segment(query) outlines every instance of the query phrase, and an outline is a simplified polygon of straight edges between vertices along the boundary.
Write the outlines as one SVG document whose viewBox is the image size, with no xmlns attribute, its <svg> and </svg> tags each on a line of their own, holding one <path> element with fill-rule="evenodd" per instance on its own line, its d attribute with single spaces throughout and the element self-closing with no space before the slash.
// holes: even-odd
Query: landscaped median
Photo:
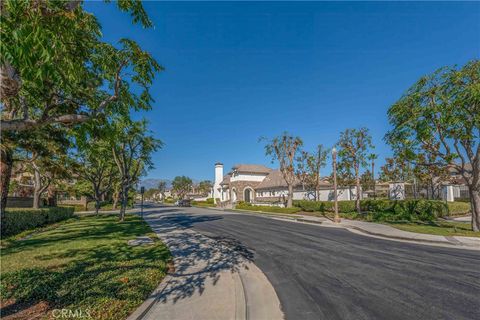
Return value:
<svg viewBox="0 0 480 320">
<path fill-rule="evenodd" d="M 442 221 L 441 218 L 446 218 L 452 216 L 463 215 L 469 212 L 470 208 L 470 204 L 465 202 L 448 202 L 437 200 L 425 200 L 421 199 L 417 200 L 362 200 L 361 205 L 362 213 L 360 214 L 355 211 L 355 201 L 338 201 L 340 217 L 347 219 L 383 223 L 401 230 L 413 232 L 446 236 L 470 236 L 479 237 L 480 234 L 472 231 L 468 223 Z M 296 201 L 295 205 L 301 207 L 304 211 L 333 218 L 333 203 L 324 201 Z"/>
<path fill-rule="evenodd" d="M 157 286 L 166 274 L 167 264 L 171 257 L 167 248 L 156 236 L 151 229 L 138 215 L 127 215 L 124 222 L 119 222 L 117 215 L 76 217 L 64 222 L 47 227 L 29 237 L 9 242 L 1 251 L 2 275 L 0 288 L 2 308 L 2 317 L 15 314 L 20 318 L 48 317 L 53 315 L 54 310 L 65 309 L 90 315 L 92 319 L 124 319 L 140 305 Z M 148 235 L 153 241 L 151 245 L 131 246 L 126 243 L 136 237 Z"/>
</svg>

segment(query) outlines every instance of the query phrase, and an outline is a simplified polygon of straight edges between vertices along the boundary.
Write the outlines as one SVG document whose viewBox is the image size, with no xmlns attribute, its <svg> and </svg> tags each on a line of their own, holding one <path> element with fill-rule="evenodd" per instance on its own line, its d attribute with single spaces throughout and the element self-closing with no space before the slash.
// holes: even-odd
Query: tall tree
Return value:
<svg viewBox="0 0 480 320">
<path fill-rule="evenodd" d="M 110 192 L 116 179 L 118 180 L 119 172 L 113 157 L 111 146 L 109 142 L 105 137 L 109 135 L 108 131 L 99 124 L 95 123 L 89 123 L 84 125 L 76 132 L 75 139 L 77 148 L 74 156 L 75 166 L 75 173 L 76 177 L 87 181 L 90 186 L 85 194 L 95 200 L 95 212 L 98 216 L 101 202 L 105 195 Z"/>
<path fill-rule="evenodd" d="M 394 151 L 405 153 L 418 165 L 430 166 L 434 164 L 452 168 L 458 174 L 462 176 L 469 190 L 472 212 L 472 230 L 480 232 L 480 96 L 479 92 L 480 80 L 480 60 L 472 60 L 460 69 L 454 68 L 440 68 L 432 74 L 421 78 L 394 104 L 390 108 L 388 112 L 389 123 L 394 127 L 385 137 L 387 142 L 393 147 Z M 424 164 L 418 156 L 422 155 L 435 161 Z"/>
<path fill-rule="evenodd" d="M 305 185 L 314 190 L 315 194 L 315 200 L 320 200 L 321 174 L 321 170 L 326 164 L 326 160 L 328 152 L 322 144 L 319 144 L 316 149 L 315 152 L 311 153 L 306 151 L 301 151 L 301 155 L 298 159 L 297 168 L 297 174 L 299 178 Z"/>
<path fill-rule="evenodd" d="M 199 181 L 197 188 L 197 191 L 201 194 L 206 196 L 207 195 L 210 193 L 213 186 L 213 183 L 209 180 Z"/>
<path fill-rule="evenodd" d="M 375 198 L 376 196 L 376 189 L 375 170 L 375 160 L 378 159 L 378 155 L 373 153 L 370 153 L 367 158 L 371 163 L 371 172 L 372 188 L 374 195 Z"/>
<path fill-rule="evenodd" d="M 402 158 L 397 156 L 392 158 L 386 158 L 384 165 L 380 167 L 380 175 L 379 177 L 381 181 L 386 182 L 408 182 L 412 180 L 414 176 L 413 170 L 408 162 Z"/>
<path fill-rule="evenodd" d="M 128 199 L 129 192 L 134 185 L 138 181 L 140 176 L 148 169 L 153 168 L 153 164 L 151 160 L 151 154 L 163 145 L 161 141 L 148 134 L 146 127 L 146 121 L 133 122 L 127 119 L 117 119 L 112 124 L 111 147 L 114 160 L 117 165 L 120 175 L 120 198 L 121 202 L 120 217 L 120 221 L 124 220 Z"/>
<path fill-rule="evenodd" d="M 162 180 L 158 183 L 158 187 L 157 187 L 159 191 L 162 196 L 162 200 L 166 199 L 165 198 L 165 194 L 167 187 L 167 186 L 166 182 Z"/>
<path fill-rule="evenodd" d="M 176 194 L 178 198 L 182 199 L 191 191 L 193 183 L 191 179 L 189 177 L 183 176 L 176 176 L 172 182 L 172 191 Z"/>
<path fill-rule="evenodd" d="M 367 166 L 367 157 L 370 150 L 374 148 L 371 141 L 371 137 L 367 128 L 364 127 L 359 129 L 347 129 L 341 133 L 340 138 L 337 144 L 339 148 L 338 154 L 340 158 L 340 162 L 343 168 L 350 169 L 352 167 L 356 185 L 356 208 L 357 212 L 361 212 L 360 204 L 361 192 L 360 169 L 363 167 Z"/>
<path fill-rule="evenodd" d="M 288 187 L 287 207 L 293 207 L 293 189 L 297 179 L 295 169 L 298 156 L 301 151 L 300 149 L 303 145 L 303 141 L 298 137 L 294 137 L 285 131 L 283 134 L 272 139 L 266 139 L 265 151 L 266 155 L 272 157 L 272 162 L 278 161 L 280 171 Z M 261 139 L 265 141 L 265 138 Z"/>
<path fill-rule="evenodd" d="M 154 59 L 134 42 L 128 39 L 121 39 L 118 45 L 114 46 L 102 41 L 101 28 L 94 16 L 83 9 L 83 1 L 26 1 L 6 0 L 1 2 L 0 37 L 0 84 L 1 120 L 0 124 L 1 138 L 1 213 L 3 218 L 14 157 L 13 153 L 17 147 L 16 143 L 18 134 L 48 125 L 63 126 L 70 126 L 110 114 L 128 114 L 132 105 L 137 109 L 149 109 L 151 100 L 148 89 L 156 72 L 162 69 Z M 119 9 L 130 13 L 134 22 L 147 27 L 152 25 L 140 1 L 117 1 Z M 114 103 L 120 99 L 127 103 Z"/>
</svg>

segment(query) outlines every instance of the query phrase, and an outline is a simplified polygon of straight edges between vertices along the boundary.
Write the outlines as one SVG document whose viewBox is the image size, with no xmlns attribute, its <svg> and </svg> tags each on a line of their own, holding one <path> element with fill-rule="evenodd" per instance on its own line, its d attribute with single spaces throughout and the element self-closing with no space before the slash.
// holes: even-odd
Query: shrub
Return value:
<svg viewBox="0 0 480 320">
<path fill-rule="evenodd" d="M 6 210 L 5 214 L 5 233 L 1 236 L 9 236 L 17 234 L 23 231 L 68 219 L 72 217 L 74 212 L 74 207 L 50 207 L 52 208 L 32 209 Z"/>
<path fill-rule="evenodd" d="M 253 205 L 249 203 L 241 202 L 240 202 L 234 207 L 237 209 L 241 209 L 248 210 L 265 212 L 280 213 L 286 213 L 290 214 L 295 213 L 301 210 L 301 209 L 297 207 L 287 208 L 275 206 L 265 206 Z"/>
<path fill-rule="evenodd" d="M 434 200 L 393 200 L 381 199 L 377 200 L 369 199 L 360 201 L 361 211 L 365 213 L 360 215 L 353 214 L 355 211 L 355 201 L 338 201 L 338 211 L 346 218 L 359 219 L 373 221 L 396 221 L 400 220 L 417 221 L 431 221 L 449 214 L 449 207 L 444 201 Z M 314 201 L 302 200 L 300 201 L 295 201 L 294 205 L 299 207 L 305 211 L 316 211 L 329 213 L 334 211 L 334 201 Z M 461 211 L 461 203 L 455 209 Z M 463 211 L 465 207 L 463 203 Z"/>
<path fill-rule="evenodd" d="M 454 202 L 449 202 L 447 203 L 450 215 L 461 215 L 468 214 L 471 210 L 471 206 L 470 202 L 456 201 Z"/>
<path fill-rule="evenodd" d="M 214 198 L 207 198 L 205 202 L 209 204 L 214 204 Z"/>
</svg>

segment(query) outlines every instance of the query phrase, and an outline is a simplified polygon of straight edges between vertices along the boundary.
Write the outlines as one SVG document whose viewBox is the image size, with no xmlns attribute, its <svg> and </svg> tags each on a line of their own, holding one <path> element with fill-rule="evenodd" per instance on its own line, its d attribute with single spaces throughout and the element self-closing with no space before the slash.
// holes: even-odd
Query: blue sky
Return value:
<svg viewBox="0 0 480 320">
<path fill-rule="evenodd" d="M 115 5 L 98 2 L 87 2 L 85 8 L 99 18 L 106 41 L 115 42 L 122 37 L 129 37 L 139 42 L 144 49 L 149 51 L 166 70 L 158 75 L 151 90 L 155 103 L 152 111 L 135 116 L 146 117 L 155 136 L 165 142 L 165 147 L 153 155 L 156 168 L 148 173 L 148 178 L 172 178 L 178 175 L 186 175 L 196 179 L 213 179 L 214 162 L 222 161 L 227 169 L 237 163 L 256 163 L 274 166 L 264 154 L 263 145 L 257 141 L 262 136 L 272 137 L 286 130 L 303 138 L 307 150 L 320 143 L 330 147 L 337 141 L 340 132 L 346 128 L 369 127 L 380 163 L 392 153 L 382 139 L 389 127 L 386 115 L 388 107 L 398 99 L 404 91 L 420 77 L 446 65 L 461 65 L 471 59 L 480 57 L 480 2 L 438 2 L 301 2 L 151 2 L 143 4 L 156 26 L 148 30 L 132 24 L 129 16 L 116 10 Z M 324 173 L 331 172 L 329 164 Z"/>
</svg>

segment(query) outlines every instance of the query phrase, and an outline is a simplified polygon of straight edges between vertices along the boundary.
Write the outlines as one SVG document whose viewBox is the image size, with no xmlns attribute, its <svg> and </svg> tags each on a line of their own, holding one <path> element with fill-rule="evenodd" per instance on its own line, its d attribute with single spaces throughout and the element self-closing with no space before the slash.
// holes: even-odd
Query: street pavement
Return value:
<svg viewBox="0 0 480 320">
<path fill-rule="evenodd" d="M 155 211 L 169 210 L 169 221 L 184 228 L 198 232 L 216 241 L 235 243 L 232 249 L 238 247 L 251 253 L 253 263 L 261 269 L 273 286 L 278 296 L 286 319 L 480 319 L 480 251 L 454 249 L 378 239 L 352 233 L 347 230 L 293 222 L 281 221 L 275 219 L 196 208 L 159 208 Z"/>
</svg>

